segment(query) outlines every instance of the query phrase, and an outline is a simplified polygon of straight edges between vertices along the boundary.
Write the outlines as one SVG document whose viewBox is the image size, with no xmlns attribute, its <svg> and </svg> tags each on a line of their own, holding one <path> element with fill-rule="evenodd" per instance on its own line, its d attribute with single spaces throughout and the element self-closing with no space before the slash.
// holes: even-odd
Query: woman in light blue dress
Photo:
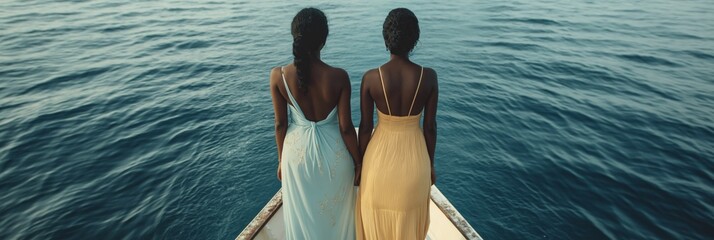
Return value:
<svg viewBox="0 0 714 240">
<path fill-rule="evenodd" d="M 351 118 L 350 98 L 351 88 L 348 75 L 344 70 L 329 66 L 320 60 L 320 51 L 325 44 L 328 33 L 327 20 L 323 12 L 314 8 L 302 9 L 293 19 L 292 26 L 294 60 L 292 64 L 272 69 L 270 80 L 270 86 L 275 114 L 276 139 L 279 156 L 278 177 L 282 182 L 283 206 L 286 234 L 286 239 L 307 239 L 314 240 L 355 239 L 354 221 L 355 189 L 353 185 L 359 182 L 359 172 L 361 160 L 355 131 Z M 290 121 L 288 121 L 288 108 L 290 108 Z"/>
</svg>

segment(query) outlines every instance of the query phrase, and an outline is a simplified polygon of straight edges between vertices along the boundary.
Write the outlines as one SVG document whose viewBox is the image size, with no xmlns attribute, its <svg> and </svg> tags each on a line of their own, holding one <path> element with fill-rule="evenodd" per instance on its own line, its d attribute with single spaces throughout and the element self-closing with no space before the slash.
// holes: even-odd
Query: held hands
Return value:
<svg viewBox="0 0 714 240">
<path fill-rule="evenodd" d="M 431 169 L 431 184 L 434 185 L 436 181 L 436 176 L 433 166 Z"/>
<path fill-rule="evenodd" d="M 361 165 L 355 165 L 354 185 L 354 186 L 358 186 L 360 185 L 361 177 Z"/>
</svg>

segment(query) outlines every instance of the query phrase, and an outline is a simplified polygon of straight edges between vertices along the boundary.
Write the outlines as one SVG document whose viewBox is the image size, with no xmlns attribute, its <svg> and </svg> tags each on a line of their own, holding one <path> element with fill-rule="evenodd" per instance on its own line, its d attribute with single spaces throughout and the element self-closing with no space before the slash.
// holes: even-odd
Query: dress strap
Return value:
<svg viewBox="0 0 714 240">
<path fill-rule="evenodd" d="M 381 67 L 378 68 L 380 79 L 382 86 L 385 98 L 386 104 L 388 109 L 389 115 L 392 115 L 391 110 L 390 108 L 388 99 L 387 94 L 383 80 L 382 76 Z"/>
<path fill-rule="evenodd" d="M 416 88 L 414 96 L 408 113 L 408 116 L 411 116 L 411 112 L 417 96 L 419 90 L 423 75 L 423 65 L 421 68 L 420 76 L 417 88 Z"/>
<path fill-rule="evenodd" d="M 280 67 L 282 79 L 290 101 L 292 106 L 296 108 L 298 111 L 302 112 L 302 111 L 297 103 L 297 102 L 292 94 L 290 89 L 286 81 L 286 79 L 284 75 L 284 67 Z"/>
</svg>

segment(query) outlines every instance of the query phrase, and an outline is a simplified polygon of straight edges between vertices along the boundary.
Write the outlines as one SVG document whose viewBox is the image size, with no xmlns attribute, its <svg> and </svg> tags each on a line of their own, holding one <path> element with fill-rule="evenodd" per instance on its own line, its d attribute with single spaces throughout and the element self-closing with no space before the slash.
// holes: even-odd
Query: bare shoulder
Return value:
<svg viewBox="0 0 714 240">
<path fill-rule="evenodd" d="M 437 79 L 437 73 L 433 68 L 425 67 L 424 68 L 424 77 L 427 77 L 425 78 L 430 79 L 436 81 Z"/>
<path fill-rule="evenodd" d="M 330 75 L 334 78 L 336 79 L 345 80 L 349 81 L 349 77 L 348 74 L 344 69 L 335 67 L 331 67 Z"/>
<path fill-rule="evenodd" d="M 374 68 L 375 69 L 370 69 L 366 71 L 362 78 L 362 84 L 366 86 L 370 85 L 371 83 L 375 81 L 379 81 L 379 74 L 378 69 Z"/>
<path fill-rule="evenodd" d="M 273 68 L 272 67 L 270 74 L 270 85 L 272 86 L 278 83 L 279 83 L 282 78 L 282 67 L 278 66 Z"/>
<path fill-rule="evenodd" d="M 370 69 L 365 72 L 362 77 L 361 83 L 360 92 L 365 93 L 369 93 L 370 91 L 373 87 L 375 83 L 375 81 L 378 81 L 379 75 L 378 71 L 375 67 L 375 69 Z"/>
<path fill-rule="evenodd" d="M 425 83 L 426 83 L 433 87 L 439 86 L 438 85 L 438 79 L 437 72 L 433 69 L 428 67 L 424 67 L 423 80 L 425 80 L 424 84 Z"/>
<path fill-rule="evenodd" d="M 336 67 L 330 67 L 329 76 L 331 81 L 334 82 L 339 83 L 339 86 L 344 87 L 346 84 L 346 86 L 350 86 L 349 76 L 347 72 L 344 69 Z"/>
</svg>

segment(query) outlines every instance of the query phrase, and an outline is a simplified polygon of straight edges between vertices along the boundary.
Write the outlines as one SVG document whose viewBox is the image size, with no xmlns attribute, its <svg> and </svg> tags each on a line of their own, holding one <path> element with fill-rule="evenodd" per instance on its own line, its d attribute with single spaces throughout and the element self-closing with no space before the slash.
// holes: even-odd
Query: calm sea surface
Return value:
<svg viewBox="0 0 714 240">
<path fill-rule="evenodd" d="M 230 239 L 235 237 L 281 186 L 274 176 L 277 163 L 268 80 L 270 68 L 291 62 L 290 20 L 301 7 L 317 6 L 329 16 L 330 34 L 322 55 L 325 62 L 347 69 L 356 90 L 363 72 L 388 60 L 381 36 L 382 21 L 390 9 L 401 6 L 411 8 L 419 18 L 423 35 L 413 55 L 414 61 L 437 70 L 440 78 L 439 129 L 436 163 L 439 188 L 485 239 L 710 239 L 714 234 L 714 6 L 709 0 L 664 1 L 464 1 L 383 3 L 379 2 L 243 2 L 219 0 L 209 1 L 6 1 L 0 2 L 0 239 Z M 354 121 L 359 119 L 357 91 L 352 98 Z"/>
</svg>

